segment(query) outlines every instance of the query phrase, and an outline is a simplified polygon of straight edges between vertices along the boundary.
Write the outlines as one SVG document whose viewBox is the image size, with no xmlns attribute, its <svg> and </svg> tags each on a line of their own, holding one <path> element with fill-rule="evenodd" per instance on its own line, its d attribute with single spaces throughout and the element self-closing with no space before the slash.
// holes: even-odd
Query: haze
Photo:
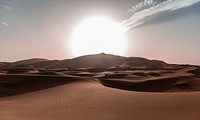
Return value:
<svg viewBox="0 0 200 120">
<path fill-rule="evenodd" d="M 74 57 L 70 49 L 69 43 L 71 36 L 78 24 L 85 19 L 95 16 L 104 16 L 112 19 L 120 23 L 125 20 L 129 19 L 133 14 L 130 10 L 133 6 L 142 1 L 136 0 L 137 1 L 129 0 L 83 0 L 29 0 L 1 0 L 0 3 L 0 56 L 0 61 L 15 61 L 28 58 L 41 57 L 51 59 L 65 59 Z M 168 11 L 153 15 L 142 20 L 143 24 L 132 29 L 126 32 L 127 38 L 127 46 L 125 56 L 138 56 L 153 59 L 159 59 L 171 63 L 197 64 L 200 65 L 200 58 L 199 54 L 200 50 L 200 21 L 200 4 L 199 2 L 195 4 L 175 11 Z"/>
</svg>

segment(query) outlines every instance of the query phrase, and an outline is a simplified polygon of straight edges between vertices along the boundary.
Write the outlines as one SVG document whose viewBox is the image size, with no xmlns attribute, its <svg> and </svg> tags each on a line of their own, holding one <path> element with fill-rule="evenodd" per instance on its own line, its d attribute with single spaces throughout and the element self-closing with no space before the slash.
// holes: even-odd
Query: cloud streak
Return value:
<svg viewBox="0 0 200 120">
<path fill-rule="evenodd" d="M 8 25 L 6 22 L 2 22 L 0 23 L 7 27 L 9 27 L 9 23 Z"/>
<path fill-rule="evenodd" d="M 157 2 L 152 0 L 145 0 L 141 2 L 140 2 L 134 6 L 130 9 L 129 8 L 128 12 L 135 13 L 145 8 L 146 7 L 150 7 L 155 5 L 156 3 L 157 5 Z"/>
<path fill-rule="evenodd" d="M 1 5 L 3 8 L 9 11 L 13 11 L 12 10 L 9 6 L 5 5 Z"/>
<path fill-rule="evenodd" d="M 127 31 L 139 25 L 143 24 L 143 22 L 139 22 L 143 19 L 149 16 L 153 15 L 158 14 L 165 11 L 172 11 L 187 7 L 191 6 L 199 2 L 200 2 L 200 0 L 166 0 L 163 2 L 157 2 L 153 0 L 144 0 L 144 1 L 139 3 L 131 8 L 130 12 L 134 13 L 133 14 L 130 19 L 125 20 L 120 24 L 125 27 Z M 142 8 L 144 9 L 141 9 Z"/>
</svg>

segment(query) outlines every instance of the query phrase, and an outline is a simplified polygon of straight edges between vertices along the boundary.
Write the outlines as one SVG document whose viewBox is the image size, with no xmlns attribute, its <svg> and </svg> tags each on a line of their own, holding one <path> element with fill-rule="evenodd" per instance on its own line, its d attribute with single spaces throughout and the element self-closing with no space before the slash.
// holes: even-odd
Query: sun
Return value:
<svg viewBox="0 0 200 120">
<path fill-rule="evenodd" d="M 72 36 L 71 41 L 71 49 L 73 53 L 74 56 L 78 56 L 82 55 L 93 54 L 103 53 L 103 52 L 108 54 L 123 55 L 125 51 L 126 44 L 125 33 L 121 26 L 117 23 L 113 21 L 106 18 L 100 17 L 94 17 L 96 18 L 91 18 L 84 21 L 76 28 Z"/>
</svg>

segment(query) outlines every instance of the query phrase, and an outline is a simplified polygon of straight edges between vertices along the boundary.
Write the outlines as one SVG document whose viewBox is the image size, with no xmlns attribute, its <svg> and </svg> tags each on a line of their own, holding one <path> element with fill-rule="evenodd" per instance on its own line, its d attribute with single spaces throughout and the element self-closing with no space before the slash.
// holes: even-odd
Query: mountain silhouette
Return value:
<svg viewBox="0 0 200 120">
<path fill-rule="evenodd" d="M 14 62 L 12 63 L 12 67 L 30 67 L 51 69 L 62 68 L 76 69 L 79 68 L 154 68 L 154 69 L 158 68 L 162 68 L 168 64 L 162 61 L 158 60 L 150 60 L 145 58 L 139 57 L 125 57 L 116 55 L 101 53 L 102 54 L 86 55 L 82 56 L 71 59 L 59 60 L 49 60 L 41 58 L 37 58 L 25 60 Z"/>
</svg>

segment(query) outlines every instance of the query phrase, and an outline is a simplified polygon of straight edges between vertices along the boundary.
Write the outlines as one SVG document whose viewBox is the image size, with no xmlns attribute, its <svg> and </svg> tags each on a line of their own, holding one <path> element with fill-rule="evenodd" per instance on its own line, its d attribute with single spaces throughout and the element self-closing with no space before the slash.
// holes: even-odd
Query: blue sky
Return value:
<svg viewBox="0 0 200 120">
<path fill-rule="evenodd" d="M 120 23 L 129 19 L 138 11 L 130 12 L 130 10 L 140 3 L 145 1 L 139 0 L 65 0 L 0 0 L 0 61 L 14 61 L 28 58 L 39 57 L 54 59 L 64 59 L 73 57 L 68 46 L 68 42 L 73 31 L 77 24 L 89 17 L 98 15 L 110 18 Z M 125 56 L 139 56 L 151 59 L 159 59 L 171 63 L 181 63 L 196 64 L 200 65 L 200 58 L 199 54 L 200 50 L 200 2 L 194 3 L 196 4 L 175 10 L 167 10 L 157 14 L 153 14 L 137 21 L 143 23 L 139 26 L 131 28 L 127 33 L 126 31 L 128 45 Z M 140 11 L 151 7 L 151 5 L 147 6 L 143 6 Z M 157 1 L 159 4 L 167 0 Z M 179 0 L 174 0 L 174 1 L 179 3 Z M 188 0 L 185 0 L 188 4 Z"/>
</svg>

